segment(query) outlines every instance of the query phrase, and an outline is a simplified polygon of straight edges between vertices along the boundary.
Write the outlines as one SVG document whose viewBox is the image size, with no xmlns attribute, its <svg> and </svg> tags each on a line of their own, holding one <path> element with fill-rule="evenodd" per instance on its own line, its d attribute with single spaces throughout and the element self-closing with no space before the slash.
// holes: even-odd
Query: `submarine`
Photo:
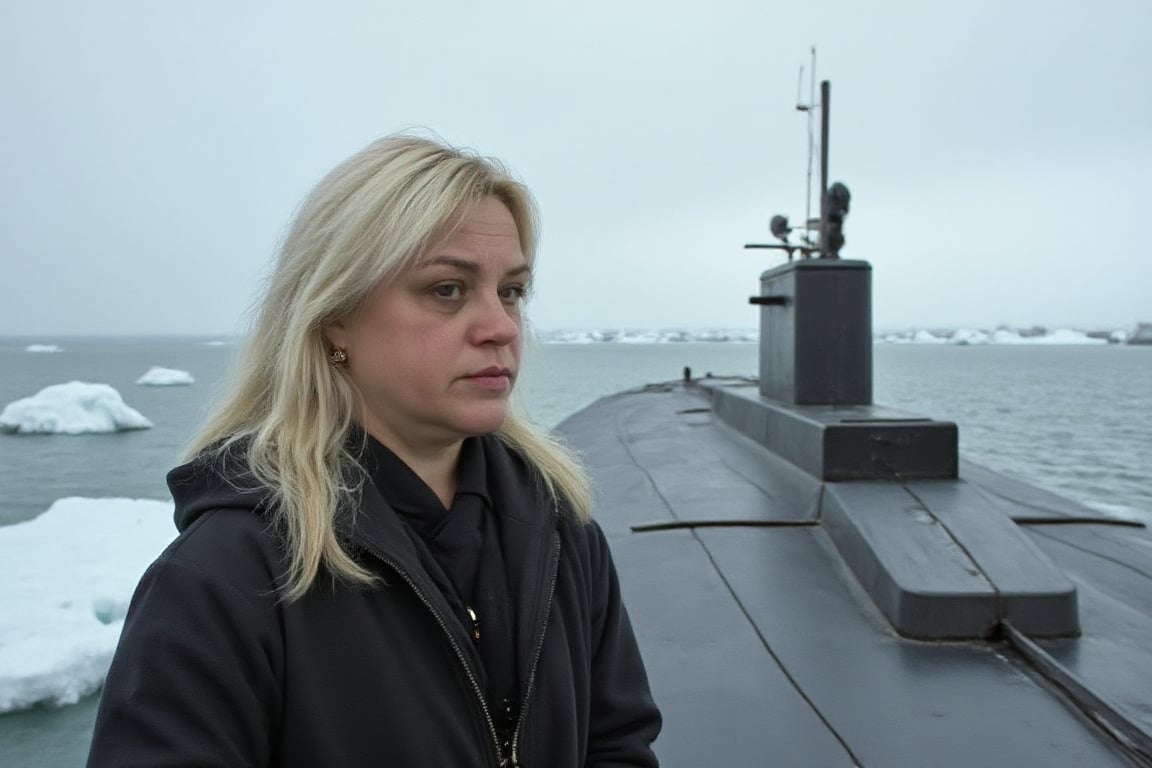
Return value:
<svg viewBox="0 0 1152 768">
<path fill-rule="evenodd" d="M 654 748 L 665 768 L 750 767 L 967 768 L 978 765 L 1065 767 L 1152 766 L 1152 536 L 1144 523 L 1096 510 L 960 457 L 957 424 L 872 403 L 871 263 L 841 257 L 848 188 L 827 182 L 829 83 L 821 83 L 820 218 L 803 227 L 817 234 L 793 243 L 784 217 L 773 218 L 774 247 L 786 251 L 789 261 L 764 272 L 751 302 L 760 308 L 759 377 L 684 376 L 604 397 L 561 422 L 555 430 L 583 457 L 597 492 L 597 518 L 613 548 L 622 590 L 665 724 Z"/>
</svg>

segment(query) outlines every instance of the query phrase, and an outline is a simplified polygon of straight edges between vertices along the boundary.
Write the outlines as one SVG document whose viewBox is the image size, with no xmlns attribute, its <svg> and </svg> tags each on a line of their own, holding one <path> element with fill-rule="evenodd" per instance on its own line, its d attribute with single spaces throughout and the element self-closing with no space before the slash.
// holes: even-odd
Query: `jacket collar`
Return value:
<svg viewBox="0 0 1152 768">
<path fill-rule="evenodd" d="M 479 439 L 483 452 L 492 509 L 500 520 L 501 542 L 512 594 L 516 596 L 517 644 L 518 660 L 525 665 L 549 610 L 549 588 L 556 569 L 554 554 L 559 542 L 557 505 L 532 469 L 495 436 L 485 435 Z M 372 482 L 364 482 L 359 507 L 340 520 L 338 530 L 352 548 L 366 552 L 402 572 L 442 616 L 450 616 L 451 609 L 421 564 L 408 529 Z"/>
</svg>

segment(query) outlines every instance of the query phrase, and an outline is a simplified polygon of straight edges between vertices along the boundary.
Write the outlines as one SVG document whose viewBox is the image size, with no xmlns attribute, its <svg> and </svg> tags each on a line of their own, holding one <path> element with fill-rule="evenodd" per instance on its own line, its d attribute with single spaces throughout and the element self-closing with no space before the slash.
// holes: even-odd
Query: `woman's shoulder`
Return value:
<svg viewBox="0 0 1152 768">
<path fill-rule="evenodd" d="M 489 471 L 491 490 L 505 498 L 513 512 L 539 524 L 550 524 L 560 529 L 563 535 L 596 544 L 603 540 L 603 535 L 598 525 L 590 519 L 583 518 L 568 499 L 550 491 L 541 471 L 530 459 L 495 435 L 487 435 L 482 438 L 485 460 Z"/>
<path fill-rule="evenodd" d="M 255 597 L 275 593 L 284 573 L 282 543 L 272 521 L 265 515 L 251 509 L 222 507 L 205 510 L 178 535 L 153 563 L 151 571 L 168 570 L 183 573 L 189 578 L 235 590 Z"/>
</svg>

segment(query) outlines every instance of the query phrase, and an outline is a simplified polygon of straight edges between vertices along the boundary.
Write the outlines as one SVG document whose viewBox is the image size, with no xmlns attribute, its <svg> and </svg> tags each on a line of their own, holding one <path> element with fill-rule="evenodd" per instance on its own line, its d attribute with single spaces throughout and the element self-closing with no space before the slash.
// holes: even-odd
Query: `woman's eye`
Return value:
<svg viewBox="0 0 1152 768">
<path fill-rule="evenodd" d="M 527 293 L 526 287 L 522 285 L 511 285 L 501 289 L 499 293 L 502 301 L 507 304 L 518 304 L 523 301 Z"/>
<path fill-rule="evenodd" d="M 456 283 L 442 283 L 434 286 L 432 289 L 433 294 L 438 298 L 449 300 L 455 300 L 460 298 L 462 294 L 462 287 Z"/>
</svg>

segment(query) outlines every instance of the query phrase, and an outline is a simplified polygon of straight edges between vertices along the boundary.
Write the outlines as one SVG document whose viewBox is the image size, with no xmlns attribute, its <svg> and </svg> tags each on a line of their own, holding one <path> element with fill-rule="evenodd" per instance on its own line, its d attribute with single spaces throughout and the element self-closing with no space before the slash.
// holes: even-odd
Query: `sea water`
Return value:
<svg viewBox="0 0 1152 768">
<path fill-rule="evenodd" d="M 1152 348 L 1117 346 L 875 345 L 875 401 L 960 425 L 960 450 L 966 457 L 1101 509 L 1152 521 Z M 178 338 L 0 339 L 0 407 L 50 385 L 76 380 L 113 385 L 128 404 L 156 424 L 153 429 L 102 435 L 0 436 L 0 526 L 36 518 L 57 499 L 71 496 L 169 499 L 163 478 L 220 392 L 236 348 L 226 340 Z M 519 388 L 529 411 L 541 425 L 551 426 L 602 396 L 650 382 L 678 379 L 686 366 L 696 375 L 754 375 L 757 365 L 757 346 L 749 343 L 539 344 L 529 349 Z M 0 714 L 0 764 L 6 768 L 83 766 L 98 697 L 90 696 L 76 704 Z M 153 365 L 185 370 L 196 379 L 190 387 L 148 387 L 134 382 Z M 57 576 L 68 568 L 47 544 L 42 557 Z M 49 341 L 61 349 L 54 353 L 25 351 L 30 344 Z"/>
</svg>

